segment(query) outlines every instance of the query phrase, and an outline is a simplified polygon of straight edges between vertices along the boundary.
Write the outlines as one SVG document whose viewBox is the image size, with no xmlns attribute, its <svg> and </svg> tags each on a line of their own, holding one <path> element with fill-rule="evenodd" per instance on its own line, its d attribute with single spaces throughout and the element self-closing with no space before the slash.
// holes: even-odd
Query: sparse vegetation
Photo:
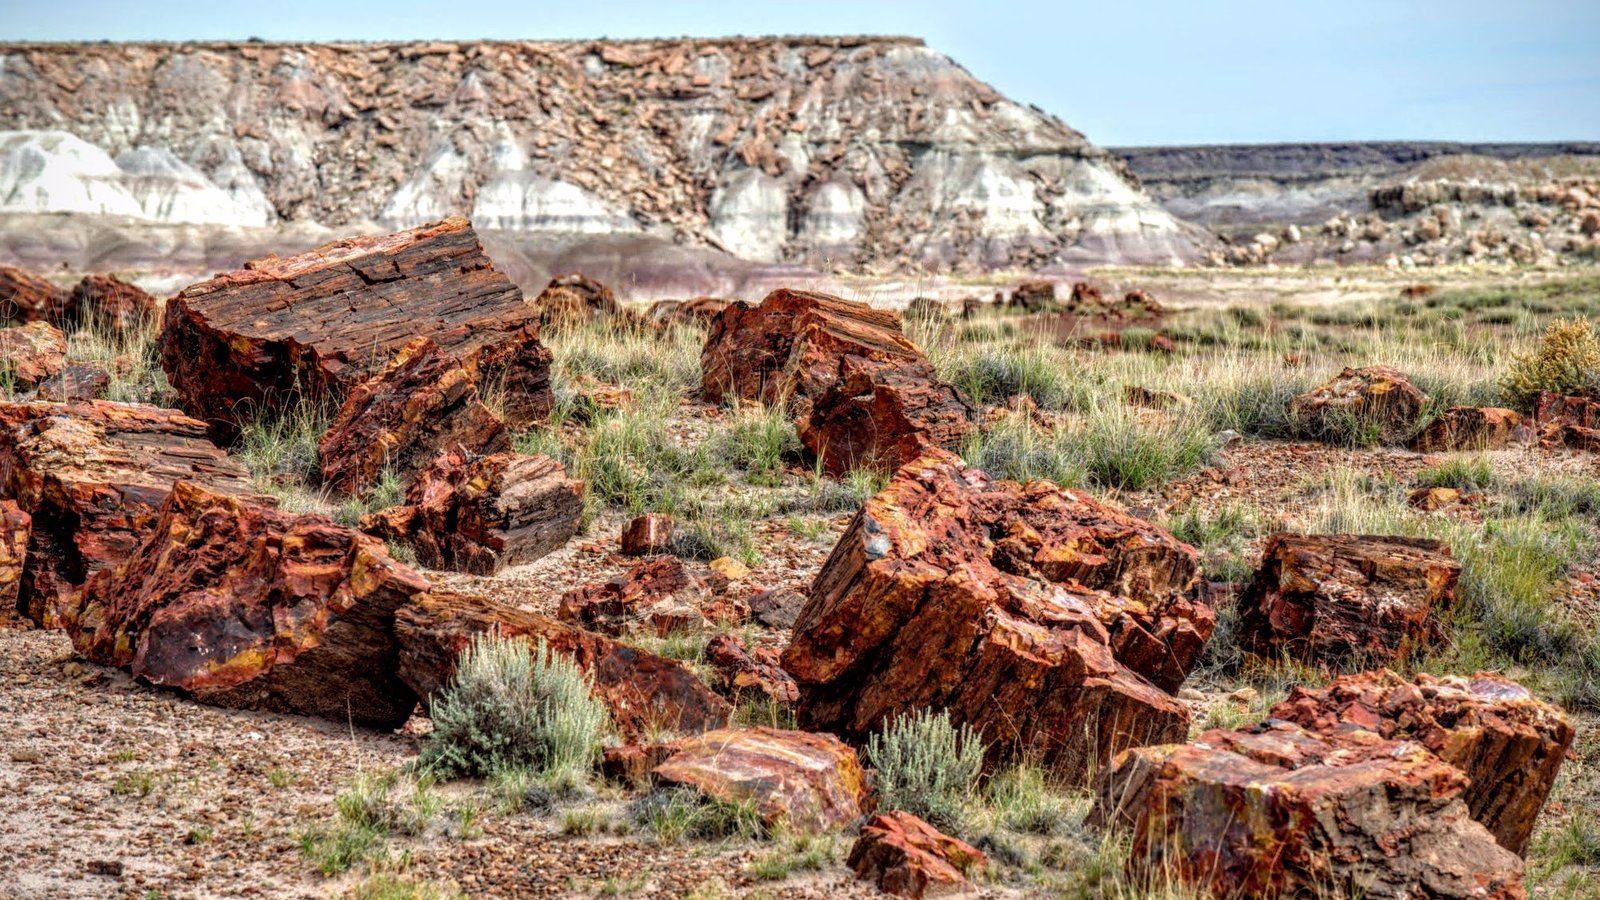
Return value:
<svg viewBox="0 0 1600 900">
<path fill-rule="evenodd" d="M 647 793 L 633 804 L 633 817 L 662 844 L 675 844 L 687 840 L 757 839 L 766 836 L 766 828 L 752 801 L 727 802 L 687 788 L 668 788 Z"/>
<path fill-rule="evenodd" d="M 969 819 L 985 750 L 977 735 L 969 727 L 952 725 L 948 712 L 920 710 L 899 716 L 879 732 L 870 736 L 865 755 L 877 774 L 877 789 L 881 808 L 906 810 L 940 827 L 960 830 Z"/>
<path fill-rule="evenodd" d="M 1523 406 L 1529 406 L 1540 391 L 1551 391 L 1562 394 L 1593 396 L 1600 395 L 1600 339 L 1587 316 L 1570 319 L 1558 319 L 1550 323 L 1537 349 L 1530 353 L 1515 355 L 1502 383 L 1508 400 Z"/>
</svg>

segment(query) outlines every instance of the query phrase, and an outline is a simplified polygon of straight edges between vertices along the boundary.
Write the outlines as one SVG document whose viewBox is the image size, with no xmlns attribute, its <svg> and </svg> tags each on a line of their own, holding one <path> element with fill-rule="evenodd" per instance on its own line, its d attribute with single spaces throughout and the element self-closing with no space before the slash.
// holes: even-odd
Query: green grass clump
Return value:
<svg viewBox="0 0 1600 900">
<path fill-rule="evenodd" d="M 982 766 L 984 747 L 976 733 L 966 726 L 954 727 L 947 711 L 922 710 L 896 718 L 881 731 L 868 737 L 867 757 L 876 774 L 880 807 L 886 810 L 903 810 L 921 817 L 938 827 L 960 830 L 968 820 Z"/>
<path fill-rule="evenodd" d="M 782 406 L 743 408 L 723 436 L 720 447 L 722 458 L 746 472 L 752 484 L 771 487 L 781 484 L 785 464 L 800 457 L 801 445 L 793 423 Z"/>
<path fill-rule="evenodd" d="M 270 492 L 287 482 L 312 483 L 320 477 L 319 442 L 327 427 L 328 418 L 316 403 L 293 402 L 282 413 L 264 408 L 242 425 L 233 453 L 249 470 L 258 487 Z"/>
<path fill-rule="evenodd" d="M 792 834 L 784 836 L 772 851 L 760 854 L 747 866 L 747 871 L 755 881 L 782 881 L 796 872 L 819 871 L 834 863 L 840 855 L 838 839 L 831 835 Z"/>
<path fill-rule="evenodd" d="M 688 788 L 671 788 L 648 793 L 633 804 L 633 816 L 638 823 L 649 831 L 663 844 L 675 844 L 687 840 L 759 839 L 766 836 L 767 830 L 753 800 L 725 801 Z"/>
<path fill-rule="evenodd" d="M 1531 353 L 1515 355 L 1502 383 L 1504 394 L 1510 402 L 1527 407 L 1541 391 L 1551 391 L 1562 394 L 1592 396 L 1600 395 L 1600 339 L 1588 317 L 1557 319 L 1550 323 L 1538 347 Z"/>
<path fill-rule="evenodd" d="M 454 884 L 412 879 L 389 873 L 378 873 L 354 886 L 346 896 L 351 900 L 456 900 L 465 896 Z"/>
<path fill-rule="evenodd" d="M 1420 487 L 1430 488 L 1447 487 L 1470 493 L 1484 491 L 1491 487 L 1496 481 L 1494 470 L 1488 460 L 1482 457 L 1455 455 L 1436 465 L 1422 470 L 1417 474 L 1417 482 Z"/>
<path fill-rule="evenodd" d="M 1009 417 L 986 430 L 974 431 L 962 451 L 965 461 L 997 478 L 1020 481 L 1047 480 L 1066 487 L 1082 486 L 1088 479 L 1087 467 L 1079 455 L 1078 444 L 1062 431 L 1045 431 L 1015 417 Z"/>
</svg>

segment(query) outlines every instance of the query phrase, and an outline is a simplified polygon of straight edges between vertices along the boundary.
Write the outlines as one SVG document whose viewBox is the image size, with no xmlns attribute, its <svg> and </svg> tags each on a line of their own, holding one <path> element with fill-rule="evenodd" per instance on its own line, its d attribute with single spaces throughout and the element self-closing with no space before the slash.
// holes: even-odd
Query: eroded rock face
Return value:
<svg viewBox="0 0 1600 900">
<path fill-rule="evenodd" d="M 412 339 L 430 337 L 481 384 L 503 392 L 506 424 L 518 428 L 544 417 L 553 403 L 549 382 L 550 353 L 538 341 L 537 313 L 517 288 L 487 257 L 467 220 L 454 218 L 391 235 L 348 238 L 290 258 L 268 257 L 184 289 L 166 304 L 162 337 L 163 367 L 187 409 L 211 423 L 216 434 L 227 437 L 248 417 L 305 400 L 339 406 L 353 387 L 382 367 Z"/>
<path fill-rule="evenodd" d="M 1115 823 L 1132 831 L 1130 866 L 1201 886 L 1219 896 L 1315 896 L 1325 893 L 1377 897 L 1513 899 L 1525 897 L 1522 861 L 1471 816 L 1464 800 L 1468 777 L 1417 743 L 1391 741 L 1362 729 L 1317 735 L 1283 721 L 1246 731 L 1208 731 L 1191 743 L 1132 749 L 1118 756 L 1097 782 L 1097 801 L 1089 821 L 1102 826 Z"/>
<path fill-rule="evenodd" d="M 904 811 L 897 810 L 875 815 L 866 822 L 852 847 L 847 863 L 856 874 L 888 894 L 913 898 L 976 895 L 977 887 L 966 877 L 987 867 L 987 857 L 971 845 L 942 833 L 920 818 Z"/>
<path fill-rule="evenodd" d="M 1438 677 L 1422 673 L 1408 680 L 1389 670 L 1342 676 L 1324 688 L 1297 688 L 1269 714 L 1321 734 L 1354 727 L 1370 731 L 1390 740 L 1417 742 L 1465 774 L 1469 781 L 1462 796 L 1473 819 L 1483 824 L 1503 847 L 1519 854 L 1525 853 L 1539 813 L 1554 784 L 1560 766 L 1574 740 L 1574 730 L 1557 709 L 1536 699 L 1526 688 L 1497 674 L 1481 673 L 1464 677 Z"/>
<path fill-rule="evenodd" d="M 726 581 L 703 568 L 695 568 L 674 556 L 657 556 L 640 561 L 618 576 L 584 585 L 569 591 L 563 596 L 558 614 L 559 619 L 615 637 L 631 630 L 641 630 L 664 636 L 673 632 L 706 629 L 714 622 L 730 624 L 749 618 L 748 606 L 721 595 L 713 581 L 726 588 Z"/>
<path fill-rule="evenodd" d="M 723 801 L 751 801 L 768 826 L 781 825 L 800 832 L 823 832 L 837 829 L 858 818 L 868 806 L 870 791 L 867 778 L 854 749 L 830 735 L 772 728 L 719 729 L 673 743 L 673 754 L 653 769 L 653 780 L 660 785 L 688 787 Z"/>
<path fill-rule="evenodd" d="M 411 546 L 420 565 L 487 576 L 506 566 L 532 562 L 564 546 L 576 532 L 582 513 L 583 482 L 568 478 L 564 466 L 547 456 L 504 453 L 472 458 L 458 450 L 446 450 L 413 480 L 405 504 L 362 517 L 361 530 Z"/>
<path fill-rule="evenodd" d="M 1470 407 L 1456 406 L 1447 410 L 1432 422 L 1410 442 L 1409 447 L 1414 450 L 1427 453 L 1496 450 L 1505 448 L 1518 434 L 1523 427 L 1523 416 L 1514 410 L 1492 407 Z"/>
<path fill-rule="evenodd" d="M 0 499 L 0 618 L 8 618 L 17 608 L 19 595 L 31 529 L 31 516 L 12 500 Z"/>
<path fill-rule="evenodd" d="M 28 558 L 18 600 L 18 610 L 37 624 L 54 624 L 57 605 L 94 573 L 124 561 L 156 522 L 158 511 L 177 480 L 186 480 L 218 492 L 272 502 L 254 495 L 247 470 L 206 439 L 206 424 L 174 410 L 96 400 L 67 403 L 0 403 L 0 496 L 13 498 L 33 519 Z"/>
<path fill-rule="evenodd" d="M 634 742 L 662 733 L 693 734 L 724 726 L 730 714 L 730 706 L 682 664 L 577 627 L 457 591 L 437 588 L 397 612 L 395 630 L 401 653 L 400 675 L 419 697 L 427 699 L 441 692 L 454 676 L 457 657 L 474 636 L 496 629 L 504 636 L 545 643 L 551 651 L 568 655 L 594 679 L 596 695 L 606 703 L 622 738 Z"/>
<path fill-rule="evenodd" d="M 0 328 L 0 383 L 16 392 L 27 392 L 56 375 L 66 367 L 67 338 L 59 329 L 45 321 L 35 321 L 19 327 Z"/>
<path fill-rule="evenodd" d="M 1398 443 L 1410 437 L 1419 420 L 1428 397 L 1413 385 L 1407 376 L 1392 367 L 1370 366 L 1357 369 L 1347 367 L 1336 377 L 1319 387 L 1295 397 L 1291 403 L 1291 413 L 1298 418 L 1303 428 L 1313 433 L 1342 433 L 1348 431 L 1353 422 L 1369 423 L 1378 429 L 1381 439 L 1387 443 Z"/>
<path fill-rule="evenodd" d="M 0 265 L 0 324 L 25 324 L 35 322 L 56 322 L 67 301 L 68 293 L 43 277 L 13 266 Z"/>
<path fill-rule="evenodd" d="M 318 516 L 287 513 L 220 494 L 188 482 L 177 482 L 160 510 L 159 519 L 122 563 L 96 573 L 63 609 L 63 622 L 78 652 L 98 664 L 125 668 L 138 678 L 187 692 L 202 701 L 227 706 L 306 714 L 382 728 L 396 728 L 410 717 L 418 697 L 399 677 L 399 647 L 394 637 L 394 614 L 428 589 L 427 579 L 389 558 L 381 542 Z"/>
<path fill-rule="evenodd" d="M 484 404 L 474 375 L 457 359 L 444 352 L 434 340 L 423 336 L 406 344 L 379 372 L 352 388 L 318 445 L 324 482 L 337 491 L 354 494 L 375 483 L 387 470 L 407 484 L 443 450 L 477 456 L 510 451 L 510 436 L 502 420 Z"/>
<path fill-rule="evenodd" d="M 1432 643 L 1440 634 L 1439 615 L 1452 605 L 1461 567 L 1441 541 L 1420 538 L 1352 535 L 1307 535 L 1280 533 L 1269 536 L 1264 547 L 1261 567 L 1239 600 L 1239 646 L 1253 653 L 1274 657 L 1286 652 L 1297 658 L 1318 663 L 1370 663 L 1400 660 Z"/>
<path fill-rule="evenodd" d="M 1193 665 L 1215 622 L 1211 608 L 1186 597 L 1198 577 L 1198 553 L 1158 528 L 1085 496 L 1041 481 L 1026 485 L 993 480 L 946 451 L 933 451 L 898 471 L 890 484 L 857 515 L 816 578 L 782 663 L 799 684 L 801 725 L 860 741 L 898 713 L 925 707 L 950 709 L 953 720 L 973 726 L 990 746 L 990 763 L 1026 754 L 1071 779 L 1126 747 L 1178 739 L 1185 733 L 1189 713 L 1170 694 Z"/>
</svg>

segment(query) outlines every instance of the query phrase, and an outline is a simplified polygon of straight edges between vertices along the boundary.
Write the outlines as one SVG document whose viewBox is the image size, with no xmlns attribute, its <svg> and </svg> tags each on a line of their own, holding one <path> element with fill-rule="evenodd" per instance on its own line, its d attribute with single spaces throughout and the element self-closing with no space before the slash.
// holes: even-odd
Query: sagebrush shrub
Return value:
<svg viewBox="0 0 1600 900">
<path fill-rule="evenodd" d="M 551 779 L 580 780 L 586 777 L 599 751 L 600 741 L 609 724 L 608 710 L 593 694 L 590 678 L 572 661 L 549 651 L 542 641 L 535 650 L 525 640 L 508 639 L 493 632 L 477 636 L 460 655 L 454 680 L 429 706 L 434 728 L 420 758 L 423 769 L 447 775 L 490 775 L 510 769 L 529 769 Z"/>
<path fill-rule="evenodd" d="M 1504 395 L 1511 402 L 1527 407 L 1542 390 L 1572 395 L 1600 396 L 1600 339 L 1587 316 L 1570 319 L 1556 319 L 1550 323 L 1537 349 L 1531 353 L 1515 355 L 1503 382 Z"/>
<path fill-rule="evenodd" d="M 869 737 L 866 756 L 876 772 L 880 809 L 903 810 L 919 816 L 941 828 L 961 829 L 975 794 L 985 749 L 976 733 L 969 726 L 952 726 L 948 711 L 920 711 L 893 719 L 884 730 Z"/>
</svg>

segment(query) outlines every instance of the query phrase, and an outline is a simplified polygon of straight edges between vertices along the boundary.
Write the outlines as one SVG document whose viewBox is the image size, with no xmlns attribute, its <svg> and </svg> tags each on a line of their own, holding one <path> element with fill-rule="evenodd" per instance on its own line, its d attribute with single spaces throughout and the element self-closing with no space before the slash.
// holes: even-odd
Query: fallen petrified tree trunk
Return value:
<svg viewBox="0 0 1600 900">
<path fill-rule="evenodd" d="M 43 277 L 12 266 L 0 265 L 0 324 L 12 323 L 23 324 L 34 322 L 57 322 L 68 300 L 69 293 Z"/>
<path fill-rule="evenodd" d="M 955 838 L 945 835 L 920 818 L 904 811 L 895 810 L 875 815 L 866 822 L 851 850 L 846 864 L 862 879 L 895 896 L 914 898 L 978 894 L 977 888 L 967 877 L 969 873 L 976 874 L 987 867 L 987 858 L 981 851 Z"/>
<path fill-rule="evenodd" d="M 124 561 L 154 522 L 175 481 L 188 480 L 220 492 L 243 496 L 254 495 L 246 469 L 206 439 L 205 424 L 171 409 L 95 400 L 66 403 L 0 403 L 0 497 L 12 498 L 32 516 L 32 535 L 18 602 L 19 612 L 38 624 L 54 624 L 56 606 L 92 574 Z"/>
<path fill-rule="evenodd" d="M 562 620 L 615 637 L 635 628 L 662 636 L 674 632 L 708 628 L 714 620 L 728 625 L 749 618 L 749 606 L 725 596 L 712 583 L 719 580 L 724 588 L 728 582 L 703 567 L 692 568 L 678 557 L 663 555 L 642 560 L 615 577 L 579 586 L 564 593 L 557 615 Z"/>
<path fill-rule="evenodd" d="M 1550 392 L 1541 392 L 1536 399 L 1534 420 L 1541 441 L 1547 444 L 1568 446 L 1576 449 L 1592 451 L 1600 450 L 1600 399 L 1588 397 L 1562 395 Z"/>
<path fill-rule="evenodd" d="M 503 392 L 506 423 L 518 428 L 545 416 L 553 403 L 548 374 L 550 354 L 538 341 L 538 314 L 504 273 L 495 269 L 466 220 L 458 217 L 396 234 L 341 240 L 291 258 L 269 257 L 186 288 L 167 303 L 162 333 L 163 367 L 185 405 L 224 438 L 252 416 L 304 400 L 338 407 L 353 386 L 384 365 L 403 345 L 417 337 L 429 337 L 473 374 L 479 384 Z"/>
<path fill-rule="evenodd" d="M 159 521 L 123 563 L 95 574 L 64 610 L 63 620 L 77 650 L 96 663 L 127 668 L 135 677 L 188 692 L 200 700 L 221 705 L 305 714 L 388 729 L 404 724 L 414 710 L 418 696 L 399 678 L 399 648 L 394 637 L 394 613 L 430 588 L 424 577 L 389 558 L 380 541 L 317 516 L 286 513 L 219 494 L 187 482 L 178 482 L 161 509 Z"/>
<path fill-rule="evenodd" d="M 60 316 L 62 326 L 84 326 L 97 329 L 107 329 L 114 332 L 131 330 L 152 323 L 156 316 L 158 304 L 154 297 L 142 289 L 110 275 L 89 275 L 82 279 L 73 289 Z"/>
</svg>

